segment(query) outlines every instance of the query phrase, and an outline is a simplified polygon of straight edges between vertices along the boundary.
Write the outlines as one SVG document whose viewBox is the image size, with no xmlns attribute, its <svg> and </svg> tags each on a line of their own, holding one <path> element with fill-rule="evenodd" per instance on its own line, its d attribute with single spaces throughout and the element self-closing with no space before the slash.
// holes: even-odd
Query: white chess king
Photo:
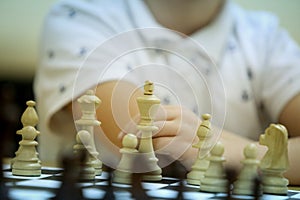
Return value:
<svg viewBox="0 0 300 200">
<path fill-rule="evenodd" d="M 143 178 L 144 180 L 153 181 L 160 181 L 162 178 L 162 172 L 161 168 L 157 165 L 158 160 L 155 155 L 153 147 L 152 139 L 152 135 L 153 131 L 157 131 L 159 128 L 153 125 L 153 118 L 158 108 L 160 101 L 153 93 L 154 86 L 152 82 L 146 80 L 144 87 L 144 95 L 137 98 L 138 108 L 139 106 L 140 116 L 141 120 L 137 127 L 137 129 L 141 131 L 141 135 L 140 144 L 138 149 L 140 153 L 141 153 L 146 157 L 146 161 L 145 165 L 147 165 L 146 168 L 151 170 L 145 174 Z"/>
</svg>

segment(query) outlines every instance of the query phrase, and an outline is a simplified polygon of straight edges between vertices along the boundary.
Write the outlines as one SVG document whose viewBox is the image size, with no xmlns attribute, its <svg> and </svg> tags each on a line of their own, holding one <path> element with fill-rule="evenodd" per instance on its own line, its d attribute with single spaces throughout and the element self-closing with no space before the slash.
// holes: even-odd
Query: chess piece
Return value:
<svg viewBox="0 0 300 200">
<path fill-rule="evenodd" d="M 260 144 L 268 147 L 268 149 L 261 161 L 260 166 L 263 176 L 262 183 L 263 191 L 264 193 L 281 194 L 287 194 L 289 181 L 283 177 L 283 174 L 287 169 L 289 165 L 288 156 L 288 147 L 287 149 L 288 141 L 288 134 L 287 130 L 283 125 L 279 124 L 272 124 L 266 129 L 264 134 L 260 136 L 259 143 Z"/>
<path fill-rule="evenodd" d="M 234 182 L 234 188 L 233 192 L 234 194 L 245 195 L 252 195 L 253 193 L 254 184 L 254 180 L 258 175 L 258 170 L 259 160 L 256 159 L 257 155 L 257 148 L 255 144 L 251 143 L 244 148 L 244 153 L 245 159 L 240 162 L 244 165 L 237 179 L 238 180 Z"/>
<path fill-rule="evenodd" d="M 17 152 L 16 151 L 16 156 L 13 160 L 12 167 L 12 175 L 31 176 L 41 176 L 41 166 L 37 151 L 36 152 L 36 147 L 38 143 L 35 139 L 40 133 L 35 128 L 38 122 L 38 117 L 36 112 L 34 108 L 36 102 L 32 101 L 27 101 L 26 103 L 28 107 L 26 109 L 21 117 L 21 121 L 24 127 L 16 133 L 22 135 L 22 139 L 19 143 L 19 148 Z"/>
<path fill-rule="evenodd" d="M 0 178 L 0 199 L 5 199 L 5 200 L 9 199 L 9 193 L 8 188 L 5 184 L 3 172 L 3 171 L 1 167 Z M 2 167 L 3 165 L 3 151 L 5 144 L 6 141 L 3 139 L 5 139 L 3 135 L 1 133 L 0 136 L 0 166 Z"/>
<path fill-rule="evenodd" d="M 39 120 L 38 117 L 36 110 L 34 109 L 35 103 L 34 101 L 27 101 L 26 103 L 27 107 L 23 114 L 22 113 L 21 120 L 23 127 L 29 126 L 34 127 L 37 125 Z M 19 146 L 18 150 L 15 153 L 16 156 L 11 160 L 11 167 L 12 167 L 15 160 L 19 153 L 22 149 L 22 146 Z M 16 132 L 18 135 L 22 135 L 22 130 L 20 130 Z M 36 152 L 37 154 L 37 159 L 38 157 L 38 152 Z M 40 163 L 40 160 L 39 161 Z"/>
<path fill-rule="evenodd" d="M 80 200 L 84 199 L 82 191 L 80 187 L 77 183 L 79 179 L 81 167 L 80 165 L 81 159 L 81 155 L 68 152 L 62 156 L 62 165 L 64 170 L 62 176 L 62 183 L 60 187 L 57 192 L 56 196 L 51 199 L 56 200 Z"/>
<path fill-rule="evenodd" d="M 197 131 L 197 135 L 199 139 L 198 143 L 193 145 L 193 147 L 198 149 L 198 154 L 195 162 L 192 166 L 192 170 L 187 174 L 187 183 L 189 184 L 196 185 L 200 185 L 201 181 L 201 180 L 204 176 L 209 164 L 209 161 L 207 160 L 208 152 L 212 145 L 207 142 L 208 140 L 211 136 L 211 125 L 209 119 L 210 121 L 211 116 L 208 114 L 203 114 L 202 116 L 202 120 L 203 120 L 199 127 Z M 201 151 L 202 152 L 206 153 L 203 155 L 201 155 Z"/>
<path fill-rule="evenodd" d="M 93 90 L 88 90 L 85 95 L 82 96 L 77 100 L 80 105 L 82 111 L 82 115 L 80 119 L 75 121 L 76 125 L 77 125 L 79 130 L 85 130 L 89 132 L 91 136 L 92 137 L 90 137 L 92 141 L 90 142 L 91 146 L 90 154 L 92 155 L 92 162 L 94 167 L 96 171 L 96 175 L 101 175 L 102 171 L 102 163 L 98 158 L 99 153 L 97 151 L 95 146 L 94 137 L 94 127 L 96 126 L 100 126 L 101 122 L 96 119 L 96 110 L 99 106 L 101 104 L 101 100 L 95 95 Z"/>
<path fill-rule="evenodd" d="M 181 200 L 185 199 L 184 196 L 184 181 L 186 174 L 186 170 L 184 166 L 179 162 L 181 161 L 176 160 L 171 164 L 170 169 L 171 173 L 171 177 L 173 177 L 179 180 L 178 182 L 179 182 L 178 186 L 176 187 L 176 191 L 178 191 L 178 193 L 175 199 L 177 200 Z"/>
<path fill-rule="evenodd" d="M 5 184 L 3 176 L 3 172 L 1 172 L 0 179 L 0 199 L 4 199 L 6 200 L 10 199 L 9 196 L 9 192 L 8 188 Z"/>
<path fill-rule="evenodd" d="M 73 147 L 74 153 L 77 154 L 78 154 L 79 158 L 82 154 L 84 157 L 81 164 L 81 168 L 80 179 L 87 180 L 93 180 L 95 177 L 96 171 L 92 163 L 93 157 L 90 152 L 91 152 L 92 146 L 90 143 L 91 143 L 91 136 L 89 132 L 85 130 L 82 130 L 78 132 L 76 136 L 76 142 L 77 142 Z"/>
<path fill-rule="evenodd" d="M 209 162 L 210 160 L 209 166 L 205 173 L 204 177 L 201 181 L 200 191 L 213 192 L 224 192 L 224 194 L 227 190 L 227 183 L 226 176 L 224 172 L 223 162 L 225 162 L 225 158 L 223 156 L 224 151 L 224 147 L 222 143 L 221 142 L 217 142 L 211 151 L 211 155 L 208 158 Z"/>
<path fill-rule="evenodd" d="M 132 175 L 132 179 L 131 196 L 132 198 L 137 200 L 140 199 L 145 200 L 149 200 L 152 199 L 148 196 L 147 195 L 143 187 L 142 188 L 142 184 L 143 174 L 141 173 L 133 173 Z"/>
<path fill-rule="evenodd" d="M 253 185 L 255 187 L 251 188 L 253 189 L 253 194 L 252 192 L 253 198 L 255 200 L 259 200 L 262 193 L 261 186 L 261 178 L 258 174 L 255 178 L 254 176 Z"/>
<path fill-rule="evenodd" d="M 228 200 L 232 200 L 234 199 L 232 195 L 232 188 L 233 184 L 236 179 L 236 174 L 237 174 L 235 169 L 231 167 L 227 168 L 226 167 L 225 171 L 227 182 L 227 195 L 226 199 Z"/>
<path fill-rule="evenodd" d="M 114 193 L 114 189 L 112 185 L 112 169 L 109 167 L 107 167 L 108 178 L 107 179 L 108 184 L 106 188 L 105 186 L 105 197 L 104 195 L 103 200 L 114 200 L 116 199 Z"/>
<path fill-rule="evenodd" d="M 154 86 L 152 82 L 146 80 L 144 87 L 144 95 L 137 98 L 138 107 L 140 112 L 140 121 L 137 127 L 137 129 L 141 131 L 141 136 L 140 143 L 138 151 L 147 157 L 145 165 L 148 169 L 152 169 L 143 175 L 143 180 L 152 181 L 160 181 L 162 178 L 162 172 L 161 168 L 157 165 L 158 160 L 155 155 L 153 147 L 152 139 L 152 135 L 153 131 L 157 131 L 159 128 L 153 125 L 153 118 L 158 108 L 160 101 L 153 93 Z"/>
<path fill-rule="evenodd" d="M 118 165 L 116 170 L 114 171 L 113 178 L 113 182 L 121 183 L 126 184 L 131 184 L 132 178 L 131 176 L 133 172 L 132 170 L 133 168 L 133 164 L 135 157 L 134 153 L 135 154 L 138 152 L 136 148 L 138 143 L 137 137 L 133 134 L 128 134 L 123 137 L 122 143 L 123 147 L 119 150 L 122 155 L 121 159 Z"/>
</svg>

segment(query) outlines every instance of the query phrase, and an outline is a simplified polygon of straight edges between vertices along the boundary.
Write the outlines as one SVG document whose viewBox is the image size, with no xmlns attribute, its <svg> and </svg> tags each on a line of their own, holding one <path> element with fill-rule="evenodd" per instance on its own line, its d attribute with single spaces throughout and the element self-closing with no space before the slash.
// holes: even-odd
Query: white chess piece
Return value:
<svg viewBox="0 0 300 200">
<path fill-rule="evenodd" d="M 187 174 L 187 183 L 189 184 L 196 185 L 200 185 L 202 179 L 209 165 L 209 162 L 207 158 L 208 154 L 208 149 L 209 150 L 211 146 L 207 141 L 211 136 L 211 125 L 209 119 L 210 121 L 211 116 L 208 114 L 203 114 L 202 117 L 203 120 L 199 127 L 197 131 L 197 135 L 199 139 L 198 143 L 194 145 L 193 146 L 193 147 L 198 149 L 198 153 L 197 158 L 195 162 L 192 166 L 192 170 Z M 203 155 L 201 155 L 201 150 L 202 152 L 206 152 L 203 157 Z"/>
<path fill-rule="evenodd" d="M 22 135 L 22 139 L 19 143 L 19 148 L 17 152 L 16 151 L 16 156 L 13 160 L 12 167 L 12 175 L 31 176 L 41 176 L 41 165 L 36 148 L 38 142 L 34 140 L 40 133 L 36 130 L 34 126 L 36 126 L 38 122 L 38 116 L 34 108 L 36 102 L 32 101 L 27 101 L 26 103 L 28 107 L 26 109 L 21 117 L 21 121 L 24 127 L 16 133 Z"/>
<path fill-rule="evenodd" d="M 287 186 L 289 183 L 288 179 L 284 178 L 283 174 L 289 166 L 288 155 L 288 134 L 287 130 L 283 125 L 279 124 L 272 124 L 266 129 L 264 134 L 260 136 L 259 144 L 267 146 L 268 150 L 262 159 L 260 164 L 260 168 L 262 172 L 263 176 L 262 183 L 263 191 L 264 193 L 281 194 L 287 194 L 288 190 Z"/>
<path fill-rule="evenodd" d="M 96 110 L 99 106 L 101 104 L 101 100 L 96 96 L 93 90 L 88 90 L 85 95 L 82 96 L 77 100 L 80 105 L 82 113 L 82 115 L 80 119 L 75 121 L 76 125 L 78 126 L 79 130 L 86 130 L 90 133 L 92 142 L 91 143 L 91 148 L 92 148 L 90 152 L 91 153 L 93 157 L 91 162 L 92 162 L 94 167 L 96 171 L 96 175 L 100 175 L 102 172 L 102 163 L 98 158 L 99 153 L 97 151 L 95 146 L 94 137 L 94 127 L 96 126 L 100 126 L 101 122 L 96 119 Z"/>
<path fill-rule="evenodd" d="M 258 166 L 260 162 L 257 158 L 257 147 L 255 144 L 251 143 L 244 148 L 244 153 L 245 159 L 240 162 L 244 165 L 237 179 L 234 183 L 234 188 L 233 192 L 234 194 L 247 195 L 253 195 L 253 190 L 255 186 L 254 184 L 255 184 L 254 180 L 258 175 Z"/>
<path fill-rule="evenodd" d="M 30 126 L 35 127 L 38 123 L 39 119 L 36 111 L 34 107 L 36 103 L 33 101 L 31 100 L 26 102 L 27 107 L 23 114 L 22 113 L 21 120 L 23 127 Z M 19 153 L 20 150 L 21 152 L 23 147 L 21 144 L 18 149 L 15 153 L 16 157 L 11 160 L 11 168 L 15 160 Z M 20 130 L 16 132 L 18 135 L 22 135 L 22 130 Z M 37 154 L 37 159 L 38 157 L 38 152 L 36 152 Z M 40 163 L 40 160 L 39 161 Z"/>
<path fill-rule="evenodd" d="M 226 176 L 224 172 L 223 162 L 225 162 L 225 158 L 223 156 L 224 151 L 224 147 L 222 143 L 221 142 L 217 142 L 211 151 L 211 155 L 208 158 L 210 162 L 203 179 L 201 181 L 200 189 L 201 191 L 212 192 L 226 192 L 227 190 L 227 181 Z"/>
<path fill-rule="evenodd" d="M 73 147 L 74 153 L 77 154 L 79 155 L 77 156 L 84 156 L 84 160 L 81 161 L 84 163 L 81 163 L 81 169 L 80 178 L 86 180 L 91 180 L 95 179 L 96 171 L 93 164 L 93 155 L 91 155 L 92 147 L 91 142 L 92 142 L 90 133 L 89 132 L 85 130 L 82 130 L 78 132 L 76 136 L 76 142 L 77 142 Z"/>
<path fill-rule="evenodd" d="M 137 101 L 140 113 L 140 117 L 141 119 L 137 127 L 137 129 L 141 131 L 141 136 L 140 143 L 138 151 L 144 154 L 146 163 L 145 164 L 147 169 L 150 169 L 150 171 L 146 172 L 142 179 L 149 181 L 160 181 L 162 178 L 162 172 L 161 168 L 157 165 L 158 160 L 155 155 L 153 147 L 152 138 L 152 132 L 159 129 L 153 125 L 153 118 L 158 108 L 159 103 L 160 105 L 160 101 L 153 93 L 153 89 L 154 87 L 152 82 L 146 80 L 144 87 L 144 95 L 137 98 Z"/>
<path fill-rule="evenodd" d="M 122 155 L 121 159 L 116 169 L 113 174 L 113 182 L 125 184 L 131 184 L 132 180 L 133 167 L 133 163 L 135 160 L 135 154 L 138 153 L 137 148 L 138 141 L 136 136 L 133 134 L 128 134 L 124 135 L 122 142 L 123 147 L 119 150 Z"/>
</svg>

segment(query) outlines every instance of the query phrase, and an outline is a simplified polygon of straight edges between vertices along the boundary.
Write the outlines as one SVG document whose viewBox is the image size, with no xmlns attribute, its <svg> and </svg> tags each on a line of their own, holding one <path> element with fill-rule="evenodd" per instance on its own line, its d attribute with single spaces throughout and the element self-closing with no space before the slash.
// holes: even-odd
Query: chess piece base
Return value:
<svg viewBox="0 0 300 200">
<path fill-rule="evenodd" d="M 239 187 L 235 185 L 234 187 L 233 194 L 240 195 L 253 195 L 253 188 L 255 187 L 251 182 L 251 180 L 249 180 L 250 184 L 244 184 L 243 187 Z M 262 193 L 261 189 L 259 192 L 260 196 Z"/>
<path fill-rule="evenodd" d="M 288 180 L 284 178 L 282 178 L 280 182 L 282 183 L 278 184 L 275 184 L 279 182 L 274 181 L 273 184 L 270 184 L 270 181 L 266 181 L 266 179 L 264 179 L 262 185 L 263 193 L 283 195 L 287 194 L 288 190 L 287 184 L 288 186 Z"/>
<path fill-rule="evenodd" d="M 286 195 L 288 191 L 288 187 L 284 187 L 272 186 L 263 186 L 263 192 L 269 194 L 275 194 L 282 195 Z"/>
<path fill-rule="evenodd" d="M 121 171 L 119 170 L 115 170 L 113 174 L 113 182 L 116 183 L 127 184 L 131 184 L 132 177 L 130 172 Z"/>
<path fill-rule="evenodd" d="M 204 177 L 205 171 L 192 171 L 188 173 L 187 176 L 187 183 L 193 185 L 197 185 L 199 186 L 201 182 L 201 181 Z"/>
<path fill-rule="evenodd" d="M 200 180 L 194 179 L 189 178 L 188 180 L 187 178 L 187 183 L 191 185 L 201 186 L 200 185 Z"/>
<path fill-rule="evenodd" d="M 161 181 L 162 179 L 162 171 L 159 167 L 157 170 L 148 172 L 143 175 L 142 180 L 147 181 Z"/>
<path fill-rule="evenodd" d="M 213 193 L 218 192 L 223 193 L 227 192 L 227 180 L 213 180 L 209 178 L 205 178 L 201 184 L 200 189 L 201 191 L 210 192 L 215 192 Z"/>
<path fill-rule="evenodd" d="M 12 173 L 13 175 L 22 176 L 40 176 L 41 174 L 41 170 L 34 170 L 18 169 L 12 169 Z"/>
<path fill-rule="evenodd" d="M 162 175 L 158 175 L 152 174 L 154 175 L 149 174 L 145 174 L 147 175 L 144 175 L 142 179 L 145 181 L 161 181 L 162 179 Z"/>
<path fill-rule="evenodd" d="M 267 170 L 263 169 L 262 171 L 264 176 L 262 182 L 262 188 L 264 193 L 273 194 L 287 194 L 288 190 L 288 187 L 287 187 L 289 183 L 288 179 L 287 179 L 282 176 L 282 172 L 278 172 L 277 170 Z"/>
<path fill-rule="evenodd" d="M 80 179 L 83 180 L 94 180 L 95 178 L 95 174 L 96 176 L 95 172 L 96 170 L 92 167 L 87 167 L 81 170 L 81 174 Z"/>
</svg>

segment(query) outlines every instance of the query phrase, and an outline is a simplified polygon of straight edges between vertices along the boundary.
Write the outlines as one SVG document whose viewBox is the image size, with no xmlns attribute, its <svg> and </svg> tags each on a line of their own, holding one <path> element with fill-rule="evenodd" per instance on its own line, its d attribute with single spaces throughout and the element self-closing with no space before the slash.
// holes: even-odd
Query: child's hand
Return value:
<svg viewBox="0 0 300 200">
<path fill-rule="evenodd" d="M 153 134 L 153 145 L 155 150 L 157 154 L 161 154 L 165 155 L 174 160 L 179 160 L 188 170 L 194 162 L 196 158 L 198 149 L 192 147 L 192 145 L 198 141 L 197 132 L 198 127 L 200 124 L 200 120 L 194 113 L 187 109 L 182 107 L 176 106 L 161 106 L 156 115 L 154 125 L 158 126 L 159 130 Z"/>
</svg>

